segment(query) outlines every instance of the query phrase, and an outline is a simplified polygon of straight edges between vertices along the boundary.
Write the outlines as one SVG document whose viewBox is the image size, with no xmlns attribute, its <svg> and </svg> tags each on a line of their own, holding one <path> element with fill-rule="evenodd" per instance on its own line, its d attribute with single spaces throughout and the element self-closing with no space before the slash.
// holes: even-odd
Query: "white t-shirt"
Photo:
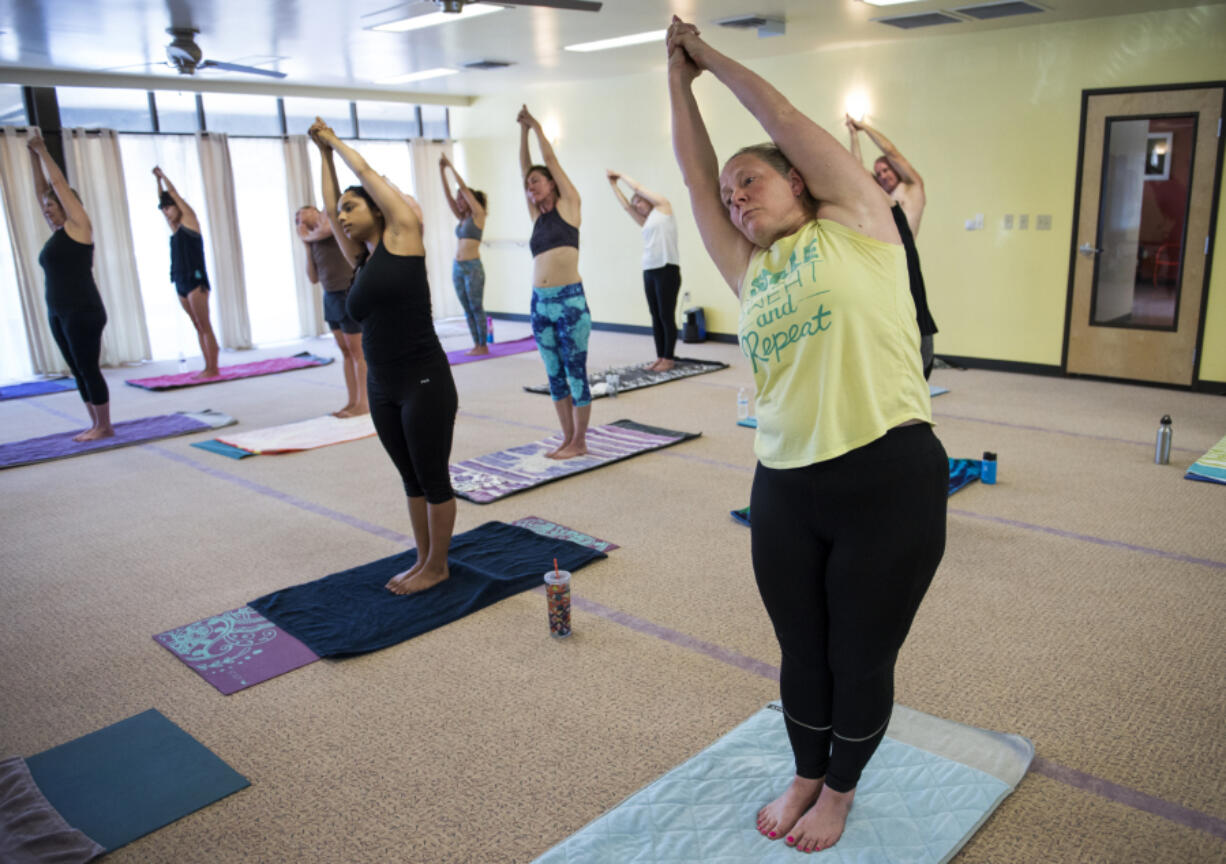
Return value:
<svg viewBox="0 0 1226 864">
<path fill-rule="evenodd" d="M 641 230 L 644 244 L 642 266 L 644 270 L 656 269 L 669 264 L 680 265 L 676 222 L 673 215 L 663 213 L 657 208 L 653 208 L 646 218 Z"/>
</svg>

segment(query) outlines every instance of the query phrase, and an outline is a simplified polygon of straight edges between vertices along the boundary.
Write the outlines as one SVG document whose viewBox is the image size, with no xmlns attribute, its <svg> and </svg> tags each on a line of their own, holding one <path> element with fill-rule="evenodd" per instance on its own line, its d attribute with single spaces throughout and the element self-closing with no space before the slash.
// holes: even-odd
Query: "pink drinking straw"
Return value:
<svg viewBox="0 0 1226 864">
<path fill-rule="evenodd" d="M 560 574 L 558 568 L 558 562 L 556 557 L 552 560 L 555 568 L 555 578 L 560 581 Z"/>
</svg>

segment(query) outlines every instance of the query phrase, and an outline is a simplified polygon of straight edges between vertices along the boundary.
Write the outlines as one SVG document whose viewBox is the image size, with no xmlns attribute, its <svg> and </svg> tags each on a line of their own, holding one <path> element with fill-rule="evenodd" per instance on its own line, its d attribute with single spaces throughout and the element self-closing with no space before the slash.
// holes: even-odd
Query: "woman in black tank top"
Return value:
<svg viewBox="0 0 1226 864">
<path fill-rule="evenodd" d="M 219 347 L 210 321 L 209 302 L 210 287 L 205 269 L 202 235 L 198 217 L 158 166 L 152 171 L 157 181 L 159 196 L 159 206 L 171 230 L 171 274 L 181 305 L 196 331 L 204 362 L 204 368 L 193 377 L 202 379 L 218 377 Z"/>
<path fill-rule="evenodd" d="M 380 440 L 402 477 L 418 556 L 415 565 L 387 582 L 388 590 L 401 595 L 426 590 L 449 577 L 447 557 L 457 509 L 450 482 L 449 460 L 458 400 L 448 361 L 433 328 L 421 225 L 413 199 L 404 196 L 318 118 L 308 133 L 321 150 L 325 207 L 336 240 L 356 271 L 347 302 L 348 314 L 361 325 L 370 412 Z M 335 150 L 363 184 L 340 192 L 332 157 Z"/>
<path fill-rule="evenodd" d="M 54 232 L 38 256 L 46 276 L 45 291 L 50 329 L 57 345 L 72 373 L 91 420 L 91 427 L 73 438 L 79 442 L 114 436 L 109 409 L 109 390 L 100 368 L 101 338 L 106 322 L 106 312 L 92 274 L 93 239 L 91 222 L 74 190 L 70 188 L 64 174 L 49 154 L 40 133 L 32 131 L 27 143 L 32 155 L 34 181 L 44 217 Z"/>
</svg>

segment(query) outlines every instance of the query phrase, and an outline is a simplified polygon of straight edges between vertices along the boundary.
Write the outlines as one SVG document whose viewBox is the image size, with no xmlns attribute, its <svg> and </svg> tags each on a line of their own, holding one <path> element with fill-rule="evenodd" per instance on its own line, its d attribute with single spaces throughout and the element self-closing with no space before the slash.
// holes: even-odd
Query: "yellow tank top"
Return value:
<svg viewBox="0 0 1226 864">
<path fill-rule="evenodd" d="M 800 231 L 754 253 L 742 281 L 739 341 L 755 377 L 758 428 L 754 451 L 763 466 L 780 469 L 800 467 L 833 458 L 876 440 L 897 425 L 916 419 L 931 423 L 931 404 L 922 369 L 914 303 L 911 296 L 904 247 L 872 239 L 832 221 L 819 219 L 806 224 Z"/>
</svg>

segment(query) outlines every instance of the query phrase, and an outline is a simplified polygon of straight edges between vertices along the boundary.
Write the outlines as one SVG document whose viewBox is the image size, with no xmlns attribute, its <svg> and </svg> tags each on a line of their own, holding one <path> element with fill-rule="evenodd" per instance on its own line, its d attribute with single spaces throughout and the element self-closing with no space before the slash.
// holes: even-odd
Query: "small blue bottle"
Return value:
<svg viewBox="0 0 1226 864">
<path fill-rule="evenodd" d="M 981 482 L 988 485 L 994 485 L 996 480 L 997 456 L 995 452 L 985 451 L 983 454 L 980 477 Z"/>
</svg>

